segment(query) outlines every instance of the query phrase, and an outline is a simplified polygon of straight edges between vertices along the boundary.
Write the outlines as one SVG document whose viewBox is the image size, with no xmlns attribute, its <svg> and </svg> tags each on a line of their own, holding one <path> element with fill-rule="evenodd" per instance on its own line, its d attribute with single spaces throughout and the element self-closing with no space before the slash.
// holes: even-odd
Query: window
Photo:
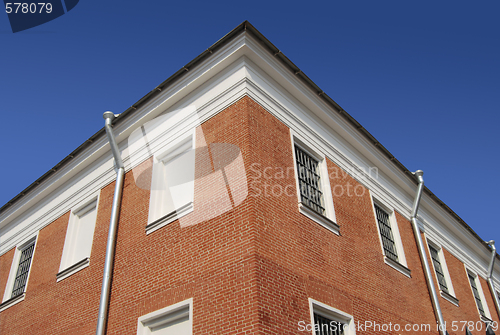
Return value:
<svg viewBox="0 0 500 335">
<path fill-rule="evenodd" d="M 1 311 L 11 306 L 20 301 L 24 300 L 24 295 L 28 282 L 31 267 L 35 248 L 36 237 L 34 237 L 17 247 L 13 260 L 2 303 L 0 306 L 0 311 Z"/>
<path fill-rule="evenodd" d="M 373 209 L 377 228 L 379 232 L 379 236 L 385 263 L 409 277 L 411 277 L 411 271 L 408 269 L 401 239 L 398 228 L 394 211 L 388 209 L 390 208 L 384 205 L 379 201 L 372 198 Z"/>
<path fill-rule="evenodd" d="M 193 211 L 194 190 L 195 157 L 194 142 L 194 132 L 187 137 L 170 146 L 165 150 L 154 157 L 148 225 L 145 227 L 148 234 L 164 226 Z"/>
<path fill-rule="evenodd" d="M 380 233 L 384 250 L 384 254 L 391 259 L 398 262 L 398 257 L 395 243 L 389 218 L 389 214 L 380 207 L 375 204 L 375 210 Z"/>
<path fill-rule="evenodd" d="M 429 248 L 431 257 L 435 271 L 439 286 L 441 291 L 448 293 L 450 293 L 449 292 L 445 277 L 444 272 L 441 265 L 441 261 L 438 254 L 438 250 L 431 245 L 429 245 Z"/>
<path fill-rule="evenodd" d="M 469 271 L 467 273 L 471 287 L 473 295 L 475 299 L 478 310 L 481 317 L 490 320 L 491 318 L 487 305 L 483 304 L 483 301 L 485 301 L 484 294 L 481 288 L 481 287 L 478 276 Z"/>
<path fill-rule="evenodd" d="M 26 247 L 21 251 L 18 267 L 15 278 L 11 297 L 14 298 L 24 293 L 31 265 L 32 258 L 34 250 L 35 243 L 34 241 Z"/>
<path fill-rule="evenodd" d="M 455 298 L 455 294 L 442 249 L 436 244 L 428 240 L 427 241 L 429 252 L 436 277 L 437 282 L 439 286 L 441 296 L 455 305 L 458 306 L 459 301 Z"/>
<path fill-rule="evenodd" d="M 138 326 L 137 335 L 192 335 L 192 320 L 193 308 L 192 299 L 187 300 L 140 317 L 138 321 Z"/>
<path fill-rule="evenodd" d="M 325 211 L 323 195 L 321 189 L 321 179 L 320 175 L 319 162 L 308 154 L 298 146 L 295 146 L 295 155 L 297 167 L 300 196 L 300 201 L 305 205 L 319 214 L 324 216 Z"/>
<path fill-rule="evenodd" d="M 299 201 L 299 208 L 300 212 L 335 233 L 339 235 L 339 227 L 335 220 L 335 216 L 332 196 L 325 157 L 318 154 L 302 141 L 292 134 L 294 162 L 294 169 L 296 177 L 297 194 Z"/>
<path fill-rule="evenodd" d="M 96 221 L 97 209 L 97 196 L 96 196 L 71 212 L 66 235 L 59 271 L 57 275 L 57 282 L 88 266 L 91 252 Z"/>
<path fill-rule="evenodd" d="M 344 312 L 312 299 L 309 299 L 311 312 L 312 313 L 311 320 L 313 325 L 314 335 L 351 335 L 355 334 L 354 320 L 352 316 Z M 300 322 L 299 327 L 303 325 Z"/>
</svg>

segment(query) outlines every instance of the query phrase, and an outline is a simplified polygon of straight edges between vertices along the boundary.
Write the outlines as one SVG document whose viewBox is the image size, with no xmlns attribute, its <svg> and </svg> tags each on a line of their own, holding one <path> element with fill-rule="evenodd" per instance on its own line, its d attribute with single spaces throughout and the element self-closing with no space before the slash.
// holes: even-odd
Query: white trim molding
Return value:
<svg viewBox="0 0 500 335">
<path fill-rule="evenodd" d="M 191 298 L 186 300 L 139 317 L 137 329 L 137 335 L 154 335 L 154 328 L 161 328 L 169 326 L 179 326 L 180 323 L 184 324 L 181 335 L 192 335 L 193 321 L 193 299 Z"/>
<path fill-rule="evenodd" d="M 195 153 L 196 133 L 195 129 L 191 129 L 187 134 L 159 150 L 154 156 L 152 174 L 150 200 L 148 222 L 145 228 L 147 235 L 193 211 L 194 195 L 195 159 Z M 183 182 L 177 186 L 175 182 Z"/>
<path fill-rule="evenodd" d="M 337 328 L 338 323 L 344 324 L 343 331 L 344 329 L 343 335 L 356 335 L 356 327 L 355 322 L 353 316 L 349 314 L 328 305 L 315 300 L 309 297 L 310 323 L 313 330 L 312 335 L 318 335 L 323 334 L 323 332 L 317 332 L 315 321 L 314 314 L 317 314 L 330 320 L 334 321 L 336 325 L 329 325 Z M 331 328 L 328 330 L 336 330 Z M 327 332 L 326 329 L 324 333 L 328 333 Z"/>
<path fill-rule="evenodd" d="M 69 220 L 58 274 L 56 276 L 57 282 L 64 279 L 81 270 L 89 266 L 97 217 L 100 191 L 96 193 L 76 205 L 71 211 Z"/>
<path fill-rule="evenodd" d="M 18 303 L 25 300 L 25 293 L 22 294 L 17 296 L 9 299 L 5 301 L 0 304 L 0 312 L 1 312 Z"/>
<path fill-rule="evenodd" d="M 56 274 L 56 282 L 58 282 L 76 273 L 89 266 L 90 262 L 89 257 L 87 257 L 83 259 L 64 269 Z"/>
</svg>

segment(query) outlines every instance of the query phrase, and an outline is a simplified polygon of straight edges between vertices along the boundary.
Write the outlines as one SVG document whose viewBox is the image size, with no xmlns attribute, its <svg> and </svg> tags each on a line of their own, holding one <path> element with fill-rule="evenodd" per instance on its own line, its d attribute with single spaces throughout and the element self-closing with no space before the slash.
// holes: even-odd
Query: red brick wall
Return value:
<svg viewBox="0 0 500 335">
<path fill-rule="evenodd" d="M 410 222 L 396 212 L 396 216 L 411 279 L 384 263 L 383 256 L 369 192 L 351 177 L 339 171 L 335 163 L 327 159 L 328 171 L 332 174 L 331 187 L 337 190 L 357 187 L 358 195 L 338 194 L 333 198 L 340 237 L 298 212 L 292 146 L 289 129 L 250 98 L 246 96 L 200 126 L 207 143 L 229 143 L 239 146 L 243 157 L 250 193 L 247 199 L 233 209 L 215 218 L 181 228 L 178 220 L 146 236 L 145 228 L 148 218 L 150 191 L 137 187 L 131 172 L 126 173 L 118 231 L 116 253 L 109 312 L 108 334 L 136 334 L 138 317 L 189 298 L 194 298 L 194 334 L 307 334 L 298 330 L 299 321 L 310 322 L 308 297 L 317 300 L 354 316 L 355 321 L 400 324 L 431 324 L 434 330 L 417 334 L 436 334 L 434 317 Z M 95 330 L 102 276 L 105 248 L 114 188 L 113 182 L 101 190 L 93 248 L 89 267 L 56 284 L 56 280 L 69 216 L 69 212 L 40 231 L 25 301 L 0 313 L 0 334 L 93 334 Z M 463 264 L 444 250 L 446 259 L 460 307 L 453 306 L 447 301 L 440 300 L 447 322 L 457 319 L 478 320 L 477 312 Z M 0 291 L 4 288 L 13 255 L 12 251 L 0 257 Z M 195 197 L 210 194 L 211 187 L 195 181 Z M 197 178 L 212 172 L 201 166 L 206 156 L 197 158 Z M 146 179 L 150 177 L 151 159 L 141 165 Z M 364 329 L 356 334 L 381 334 L 373 329 Z M 267 178 L 257 176 L 268 166 Z M 200 207 L 187 216 L 199 215 Z M 391 334 L 413 334 L 400 330 Z M 482 283 L 488 300 L 487 286 Z M 493 302 L 488 301 L 493 315 Z"/>
</svg>

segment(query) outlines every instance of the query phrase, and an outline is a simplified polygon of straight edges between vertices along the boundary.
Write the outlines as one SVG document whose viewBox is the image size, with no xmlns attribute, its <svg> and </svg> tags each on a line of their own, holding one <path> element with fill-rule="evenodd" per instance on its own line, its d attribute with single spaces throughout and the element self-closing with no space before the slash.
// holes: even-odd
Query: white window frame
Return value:
<svg viewBox="0 0 500 335">
<path fill-rule="evenodd" d="M 471 290 L 472 297 L 476 306 L 477 311 L 482 321 L 487 322 L 492 322 L 492 319 L 487 302 L 487 301 L 482 288 L 481 281 L 478 279 L 479 275 L 475 272 L 468 268 L 464 265 L 466 270 L 467 278 L 468 283 L 469 281 L 469 287 Z M 468 276 L 469 274 L 473 276 L 475 281 L 476 287 L 480 296 L 483 307 L 485 313 L 485 317 L 481 315 L 479 311 L 472 287 L 470 284 Z"/>
<path fill-rule="evenodd" d="M 33 260 L 34 259 L 37 245 L 39 232 L 36 232 L 36 234 L 31 236 L 27 239 L 17 245 L 15 249 L 15 253 L 12 261 L 8 279 L 7 282 L 2 301 L 0 305 L 0 312 L 24 300 L 27 289 L 29 283 L 29 279 L 32 272 Z M 21 252 L 32 244 L 34 244 L 33 254 L 32 255 L 27 279 L 24 288 L 24 293 L 12 299 L 12 292 L 20 260 Z"/>
<path fill-rule="evenodd" d="M 93 237 L 90 243 L 90 252 L 85 258 L 71 261 L 75 251 L 74 248 L 75 242 L 78 238 L 79 232 L 79 216 L 93 210 L 95 211 L 95 218 L 92 230 L 92 236 L 94 236 L 98 210 L 100 191 L 81 202 L 72 209 L 71 210 L 61 260 L 58 274 L 56 276 L 56 281 L 58 282 L 89 266 L 91 253 L 93 242 Z M 93 209 L 89 208 L 93 205 Z"/>
<path fill-rule="evenodd" d="M 344 335 L 356 335 L 356 329 L 354 320 L 353 316 L 349 314 L 313 299 L 309 298 L 310 321 L 313 328 L 312 335 L 318 335 L 315 330 L 314 314 L 316 313 L 334 321 L 342 323 L 346 325 L 344 329 Z"/>
<path fill-rule="evenodd" d="M 383 257 L 385 263 L 406 276 L 411 278 L 411 270 L 407 268 L 407 263 L 398 224 L 396 218 L 395 211 L 378 198 L 374 197 L 370 190 L 371 205 L 374 217 L 374 221 L 377 229 L 380 245 Z M 389 216 L 389 221 L 393 235 L 395 245 L 398 258 L 398 261 L 395 261 L 385 255 L 382 238 L 375 208 L 375 204 L 376 205 L 386 212 Z"/>
<path fill-rule="evenodd" d="M 190 326 L 190 331 L 189 335 L 192 335 L 193 321 L 193 298 L 191 298 L 175 304 L 142 316 L 138 318 L 137 335 L 151 335 L 151 327 L 162 326 L 160 325 L 174 321 L 177 319 L 185 317 L 187 313 L 188 317 Z"/>
<path fill-rule="evenodd" d="M 309 143 L 303 138 L 299 136 L 290 129 L 292 147 L 294 172 L 295 178 L 299 212 L 336 234 L 340 236 L 340 227 L 336 222 L 336 218 L 328 170 L 327 167 L 326 156 Z M 295 146 L 297 146 L 313 158 L 319 162 L 322 195 L 325 208 L 325 214 L 321 215 L 308 207 L 302 204 L 300 190 L 297 166 L 295 151 Z"/>
<path fill-rule="evenodd" d="M 153 158 L 153 163 L 151 187 L 148 221 L 146 228 L 146 234 L 149 234 L 190 213 L 194 210 L 194 175 L 192 185 L 193 188 L 190 202 L 166 214 L 162 206 L 162 201 L 169 191 L 166 187 L 165 181 L 156 179 L 160 171 L 158 169 L 163 169 L 165 164 L 177 156 L 190 150 L 195 150 L 196 136 L 195 128 L 186 135 L 181 137 L 170 143 L 165 149 L 157 153 Z M 193 170 L 195 175 L 194 167 L 193 165 Z"/>
<path fill-rule="evenodd" d="M 434 273 L 434 277 L 436 281 L 437 287 L 442 297 L 458 307 L 459 305 L 459 301 L 456 297 L 451 278 L 446 262 L 443 251 L 441 246 L 428 238 L 424 235 L 427 242 L 427 250 L 429 257 Z M 440 262 L 448 289 L 449 292 L 445 292 L 440 289 L 439 281 L 437 275 L 436 270 L 434 267 L 434 263 L 432 260 L 432 255 L 430 251 L 430 246 L 437 250 L 438 257 Z"/>
</svg>

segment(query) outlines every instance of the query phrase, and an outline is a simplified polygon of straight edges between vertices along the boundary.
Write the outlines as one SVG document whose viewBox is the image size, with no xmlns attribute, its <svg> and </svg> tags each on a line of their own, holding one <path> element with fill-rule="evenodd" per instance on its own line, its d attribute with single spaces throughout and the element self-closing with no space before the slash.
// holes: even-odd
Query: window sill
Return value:
<svg viewBox="0 0 500 335">
<path fill-rule="evenodd" d="M 493 321 L 489 318 L 485 316 L 481 315 L 480 314 L 480 319 L 484 322 L 488 324 L 491 324 Z"/>
<path fill-rule="evenodd" d="M 9 299 L 4 302 L 0 304 L 0 312 L 1 312 L 18 303 L 24 300 L 25 298 L 25 293 L 22 294 L 17 296 Z"/>
<path fill-rule="evenodd" d="M 89 257 L 87 257 L 82 260 L 59 272 L 56 276 L 56 282 L 58 282 L 66 278 L 83 269 L 89 266 Z"/>
<path fill-rule="evenodd" d="M 411 270 L 409 269 L 405 266 L 398 262 L 393 260 L 390 258 L 386 256 L 384 256 L 384 262 L 391 267 L 400 272 L 409 278 L 411 278 Z"/>
<path fill-rule="evenodd" d="M 306 206 L 301 203 L 299 203 L 299 212 L 304 215 L 323 226 L 324 227 L 334 233 L 338 235 L 340 235 L 340 226 L 331 220 L 324 216 L 317 213 L 313 210 Z"/>
<path fill-rule="evenodd" d="M 146 235 L 147 235 L 167 225 L 183 216 L 187 215 L 193 211 L 193 202 L 190 202 L 176 210 L 173 211 L 154 221 L 146 225 Z"/>
<path fill-rule="evenodd" d="M 454 305 L 458 307 L 459 307 L 459 300 L 450 294 L 446 292 L 441 290 L 440 293 L 441 297 L 442 297 L 450 302 Z"/>
</svg>

